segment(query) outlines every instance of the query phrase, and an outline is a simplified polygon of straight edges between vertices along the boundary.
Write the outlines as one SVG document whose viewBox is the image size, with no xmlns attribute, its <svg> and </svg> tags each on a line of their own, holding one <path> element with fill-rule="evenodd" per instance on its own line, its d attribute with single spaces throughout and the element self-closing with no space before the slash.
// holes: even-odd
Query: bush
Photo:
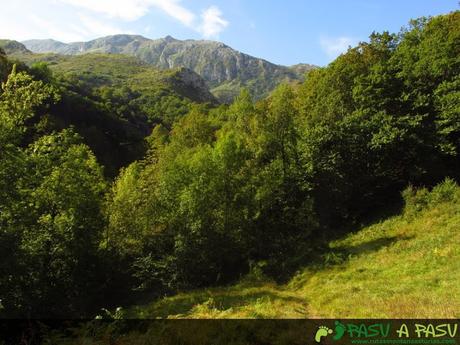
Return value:
<svg viewBox="0 0 460 345">
<path fill-rule="evenodd" d="M 428 206 L 428 197 L 429 193 L 428 189 L 424 188 L 418 189 L 410 185 L 401 193 L 405 203 L 404 211 L 404 215 L 408 216 L 413 215 L 424 209 Z"/>
<path fill-rule="evenodd" d="M 447 202 L 455 200 L 459 193 L 458 184 L 454 180 L 450 178 L 446 178 L 443 182 L 434 187 L 430 194 L 430 204 L 435 205 L 433 204 L 438 204 L 443 202 Z"/>
<path fill-rule="evenodd" d="M 459 193 L 458 185 L 452 178 L 446 178 L 443 182 L 434 187 L 431 192 L 426 188 L 417 189 L 410 185 L 402 192 L 402 196 L 405 202 L 404 213 L 405 216 L 413 216 L 422 210 L 444 202 L 452 201 L 458 197 Z"/>
</svg>

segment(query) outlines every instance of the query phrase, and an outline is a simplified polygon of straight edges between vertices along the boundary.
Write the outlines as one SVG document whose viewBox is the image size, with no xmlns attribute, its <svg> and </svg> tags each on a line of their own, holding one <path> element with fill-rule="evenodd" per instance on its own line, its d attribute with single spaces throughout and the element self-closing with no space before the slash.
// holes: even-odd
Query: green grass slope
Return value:
<svg viewBox="0 0 460 345">
<path fill-rule="evenodd" d="M 124 55 L 95 53 L 76 56 L 68 56 L 52 54 L 27 54 L 17 53 L 10 56 L 31 65 L 37 62 L 46 62 L 54 72 L 58 74 L 77 75 L 79 79 L 89 82 L 92 87 L 110 86 L 117 87 L 130 87 L 132 90 L 149 94 L 161 92 L 165 94 L 169 93 L 180 98 L 186 98 L 194 102 L 202 103 L 206 102 L 215 103 L 215 99 L 208 89 L 204 81 L 195 73 L 184 68 L 177 68 L 166 70 L 161 70 L 145 63 L 134 57 Z"/>
<path fill-rule="evenodd" d="M 428 192 L 425 188 L 416 192 L 410 189 L 405 192 L 406 207 L 402 214 L 364 228 L 343 238 L 329 243 L 329 250 L 318 263 L 312 264 L 300 271 L 284 286 L 258 278 L 256 274 L 252 274 L 236 285 L 222 288 L 215 288 L 180 294 L 145 305 L 131 308 L 128 313 L 129 317 L 168 318 L 325 318 L 329 317 L 372 318 L 460 318 L 460 210 L 460 188 L 450 179 Z"/>
</svg>

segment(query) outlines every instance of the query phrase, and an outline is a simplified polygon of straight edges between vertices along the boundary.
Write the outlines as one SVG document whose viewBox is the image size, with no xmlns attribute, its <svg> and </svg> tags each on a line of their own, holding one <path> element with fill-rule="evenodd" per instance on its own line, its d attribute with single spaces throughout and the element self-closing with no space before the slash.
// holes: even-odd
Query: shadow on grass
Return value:
<svg viewBox="0 0 460 345">
<path fill-rule="evenodd" d="M 308 268 L 312 271 L 319 271 L 332 266 L 345 264 L 352 257 L 378 251 L 383 248 L 392 245 L 392 244 L 401 241 L 413 239 L 413 236 L 389 236 L 387 237 L 379 238 L 355 245 L 344 245 L 329 249 L 328 251 L 316 257 L 314 262 L 303 267 Z"/>
<path fill-rule="evenodd" d="M 388 207 L 380 210 L 362 220 L 358 223 L 350 224 L 334 230 L 330 229 L 322 229 L 307 243 L 299 242 L 282 262 L 275 262 L 273 272 L 263 270 L 264 275 L 278 284 L 285 284 L 289 282 L 303 269 L 307 269 L 311 272 L 319 271 L 331 266 L 345 264 L 352 256 L 377 251 L 398 241 L 408 239 L 396 236 L 375 239 L 358 245 L 343 246 L 334 248 L 329 247 L 329 242 L 343 238 L 352 233 L 401 213 L 401 203 L 394 202 Z M 163 300 L 158 300 L 150 305 L 132 309 L 135 316 L 165 318 L 171 315 L 186 317 L 191 313 L 195 307 L 202 306 L 211 310 L 223 311 L 248 305 L 254 305 L 258 303 L 281 301 L 286 304 L 307 306 L 306 300 L 290 296 L 263 286 L 257 287 L 257 283 L 252 286 L 232 285 L 236 282 L 227 285 L 204 290 L 188 291 L 184 294 L 179 294 Z"/>
<path fill-rule="evenodd" d="M 362 253 L 367 253 L 378 250 L 400 240 L 409 239 L 400 237 L 391 237 L 381 238 L 364 243 L 357 246 L 346 246 L 330 248 L 329 244 L 334 241 L 341 240 L 353 233 L 356 233 L 367 227 L 384 221 L 390 218 L 401 214 L 403 209 L 403 202 L 400 196 L 389 199 L 385 207 L 376 208 L 374 212 L 369 212 L 358 221 L 348 223 L 336 228 L 323 228 L 318 231 L 308 244 L 309 248 L 302 248 L 301 244 L 296 251 L 295 259 L 288 259 L 289 262 L 281 278 L 276 278 L 277 283 L 287 283 L 301 269 L 308 268 L 314 271 L 323 269 L 328 266 L 332 265 L 341 264 L 347 261 L 351 255 L 358 255 Z"/>
<path fill-rule="evenodd" d="M 216 311 L 223 311 L 248 305 L 254 305 L 258 303 L 281 301 L 285 304 L 301 305 L 306 306 L 306 300 L 292 296 L 287 296 L 270 289 L 264 288 L 253 288 L 254 292 L 236 288 L 220 291 L 216 293 L 212 291 L 202 291 L 180 295 L 165 300 L 161 300 L 146 308 L 141 308 L 149 315 L 143 315 L 143 317 L 160 318 L 165 318 L 171 315 L 187 316 L 194 308 L 200 305 Z"/>
<path fill-rule="evenodd" d="M 336 248 L 339 250 L 344 251 L 350 254 L 357 255 L 365 254 L 376 251 L 380 250 L 381 248 L 389 246 L 394 243 L 403 240 L 409 240 L 415 236 L 391 236 L 389 237 L 380 238 L 356 245 L 347 246 L 343 246 Z"/>
</svg>

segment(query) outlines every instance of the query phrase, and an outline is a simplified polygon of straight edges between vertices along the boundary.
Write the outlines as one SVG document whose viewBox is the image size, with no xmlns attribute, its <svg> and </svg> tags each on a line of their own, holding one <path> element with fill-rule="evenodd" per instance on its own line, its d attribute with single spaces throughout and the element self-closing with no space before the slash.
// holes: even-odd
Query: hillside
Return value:
<svg viewBox="0 0 460 345">
<path fill-rule="evenodd" d="M 27 48 L 36 53 L 55 53 L 73 55 L 97 52 L 102 53 L 114 53 L 135 56 L 143 61 L 163 69 L 185 67 L 199 74 L 207 83 L 214 95 L 222 101 L 228 102 L 238 94 L 241 87 L 248 87 L 256 99 L 264 97 L 282 81 L 298 81 L 302 80 L 306 72 L 315 66 L 303 64 L 301 68 L 297 65 L 291 68 L 274 64 L 264 60 L 239 52 L 220 42 L 200 40 L 178 40 L 168 36 L 164 38 L 153 40 L 137 35 L 115 35 L 100 38 L 87 42 L 64 43 L 52 40 L 29 40 L 23 42 Z"/>
<path fill-rule="evenodd" d="M 25 47 L 22 43 L 12 40 L 0 39 L 0 47 L 5 53 L 9 55 L 12 54 L 23 54 L 27 55 L 28 54 L 32 54 L 32 52 Z"/>
<path fill-rule="evenodd" d="M 287 284 L 281 285 L 265 280 L 257 270 L 236 285 L 223 288 L 214 288 L 181 294 L 139 307 L 131 309 L 129 316 L 148 318 L 162 317 L 179 318 L 391 318 L 458 318 L 460 314 L 459 294 L 460 263 L 460 189 L 449 179 L 429 193 L 425 189 L 407 197 L 405 211 L 401 214 L 376 223 L 329 243 L 329 252 L 294 275 Z"/>
<path fill-rule="evenodd" d="M 22 44 L 12 41 L 1 41 L 0 47 L 11 53 L 7 56 L 22 62 L 34 69 L 40 78 L 52 79 L 65 91 L 61 101 L 51 109 L 51 121 L 49 130 L 66 128 L 70 125 L 75 127 L 95 153 L 104 166 L 107 175 L 115 175 L 120 167 L 142 157 L 145 144 L 144 138 L 150 134 L 154 125 L 161 123 L 169 128 L 176 119 L 185 115 L 194 103 L 217 105 L 217 100 L 209 91 L 203 79 L 192 71 L 185 68 L 177 68 L 166 70 L 161 70 L 145 63 L 136 58 L 118 54 L 90 54 L 75 56 L 66 56 L 54 54 L 35 54 L 25 51 Z M 47 67 L 41 65 L 44 61 Z"/>
<path fill-rule="evenodd" d="M 53 71 L 59 74 L 80 74 L 83 70 L 83 75 L 78 78 L 85 79 L 89 75 L 93 75 L 95 79 L 99 79 L 97 86 L 107 85 L 118 86 L 123 86 L 122 84 L 127 83 L 135 88 L 144 89 L 148 88 L 154 89 L 160 86 L 167 88 L 181 96 L 195 102 L 203 103 L 207 102 L 216 103 L 216 99 L 209 91 L 203 79 L 198 75 L 189 69 L 181 67 L 173 68 L 166 70 L 161 70 L 151 66 L 135 58 L 118 54 L 105 54 L 101 53 L 76 56 L 65 56 L 54 54 L 37 54 L 27 53 L 27 49 L 18 42 L 4 40 L 9 44 L 0 45 L 5 51 L 9 55 L 31 65 L 37 62 L 46 62 Z M 8 47 L 10 47 L 10 53 L 8 53 Z M 95 77 L 100 74 L 99 78 Z"/>
<path fill-rule="evenodd" d="M 45 59 L 51 62 L 51 69 L 61 74 L 78 74 L 83 71 L 86 76 L 91 75 L 98 79 L 96 86 L 109 85 L 116 87 L 120 87 L 126 84 L 134 90 L 152 90 L 162 88 L 166 92 L 175 93 L 178 97 L 186 98 L 193 102 L 204 103 L 208 102 L 216 104 L 216 100 L 207 88 L 202 78 L 191 70 L 185 68 L 179 67 L 163 71 L 155 68 L 139 61 L 138 59 L 121 55 L 105 54 L 99 54 L 83 55 L 74 57 L 68 56 L 54 56 L 51 60 Z M 36 61 L 42 61 L 41 57 L 36 58 Z"/>
<path fill-rule="evenodd" d="M 186 114 L 193 103 L 203 103 L 216 104 L 217 102 L 209 91 L 201 78 L 194 72 L 184 68 L 177 68 L 163 71 L 146 64 L 133 57 L 110 54 L 92 54 L 77 56 L 59 56 L 53 55 L 45 56 L 35 55 L 21 58 L 30 64 L 36 61 L 47 61 L 53 73 L 66 87 L 84 98 L 73 105 L 73 112 L 66 106 L 57 109 L 59 119 L 66 119 L 67 123 L 81 128 L 81 132 L 102 162 L 111 171 L 115 171 L 120 167 L 140 157 L 145 137 L 149 135 L 154 125 L 160 123 L 168 127 L 176 120 Z M 88 99 L 97 105 L 97 111 L 101 116 L 90 115 L 84 105 Z M 112 122 L 118 123 L 115 127 Z"/>
</svg>

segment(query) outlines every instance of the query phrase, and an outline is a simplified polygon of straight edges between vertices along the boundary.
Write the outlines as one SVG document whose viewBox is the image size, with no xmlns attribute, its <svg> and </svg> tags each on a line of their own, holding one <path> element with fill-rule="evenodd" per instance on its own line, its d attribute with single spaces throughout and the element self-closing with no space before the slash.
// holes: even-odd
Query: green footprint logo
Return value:
<svg viewBox="0 0 460 345">
<path fill-rule="evenodd" d="M 346 330 L 346 326 L 340 322 L 339 321 L 335 321 L 335 333 L 333 337 L 334 342 L 335 341 L 340 340 L 343 336 Z"/>
<path fill-rule="evenodd" d="M 333 333 L 333 330 L 325 326 L 319 326 L 317 331 L 315 335 L 315 340 L 317 343 L 321 343 L 320 342 L 323 337 L 329 336 L 328 335 Z"/>
</svg>

